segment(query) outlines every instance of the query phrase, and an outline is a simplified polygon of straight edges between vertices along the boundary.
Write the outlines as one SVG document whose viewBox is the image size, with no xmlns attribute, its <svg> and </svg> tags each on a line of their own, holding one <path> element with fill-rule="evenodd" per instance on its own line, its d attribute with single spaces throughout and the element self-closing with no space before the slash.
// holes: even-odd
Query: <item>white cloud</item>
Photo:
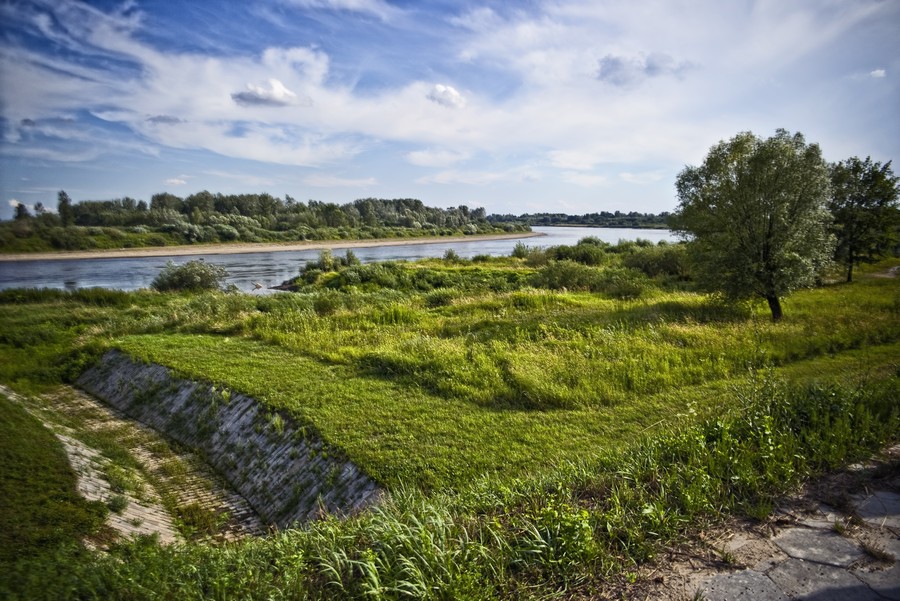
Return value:
<svg viewBox="0 0 900 601">
<path fill-rule="evenodd" d="M 186 175 L 182 175 L 177 177 L 167 179 L 163 182 L 167 185 L 178 186 L 187 184 L 187 180 L 191 177 Z"/>
<path fill-rule="evenodd" d="M 329 10 L 338 10 L 370 14 L 384 21 L 389 21 L 396 18 L 402 14 L 401 10 L 382 0 L 286 0 L 288 3 L 305 8 Z"/>
<path fill-rule="evenodd" d="M 449 150 L 427 149 L 423 150 L 409 152 L 405 156 L 408 162 L 414 165 L 426 167 L 445 167 L 467 160 L 470 155 L 466 153 Z"/>
<path fill-rule="evenodd" d="M 432 89 L 427 96 L 428 99 L 440 105 L 452 108 L 463 108 L 466 104 L 466 100 L 454 87 L 437 83 Z"/>
<path fill-rule="evenodd" d="M 259 187 L 271 186 L 275 183 L 272 179 L 258 176 L 253 174 L 242 173 L 218 170 L 207 170 L 203 174 L 215 177 L 237 181 L 242 184 L 258 188 Z"/>
<path fill-rule="evenodd" d="M 592 170 L 602 159 L 597 157 L 594 153 L 574 150 L 557 150 L 547 153 L 550 160 L 551 165 L 563 169 L 583 171 Z"/>
<path fill-rule="evenodd" d="M 876 70 L 872 70 L 869 74 L 872 78 L 882 78 L 886 77 L 886 70 L 884 69 L 874 69 Z"/>
<path fill-rule="evenodd" d="M 303 182 L 308 185 L 318 187 L 371 187 L 377 185 L 377 180 L 373 177 L 358 179 L 343 178 L 338 176 L 319 174 L 315 174 L 304 178 Z"/>
<path fill-rule="evenodd" d="M 541 177 L 540 173 L 528 167 L 518 167 L 499 171 L 455 170 L 447 170 L 417 179 L 416 183 L 429 184 L 463 184 L 480 186 L 504 182 L 513 182 L 518 183 L 539 181 Z"/>
<path fill-rule="evenodd" d="M 286 88 L 284 84 L 277 79 L 271 78 L 268 83 L 268 88 L 262 85 L 246 84 L 246 91 L 235 93 L 231 95 L 235 102 L 243 106 L 252 106 L 256 105 L 269 106 L 287 106 L 300 103 L 297 94 Z M 308 103 L 309 99 L 304 99 L 304 103 Z"/>
<path fill-rule="evenodd" d="M 667 54 L 661 53 L 652 53 L 648 55 L 624 56 L 609 54 L 599 59 L 598 64 L 597 79 L 618 86 L 625 86 L 640 83 L 644 79 L 668 75 L 679 77 L 692 67 L 688 61 L 679 61 Z"/>
<path fill-rule="evenodd" d="M 651 171 L 638 173 L 630 172 L 623 172 L 619 173 L 619 176 L 622 181 L 633 184 L 646 184 L 655 183 L 661 181 L 665 175 L 665 173 L 661 171 Z"/>
<path fill-rule="evenodd" d="M 561 175 L 564 182 L 586 187 L 594 187 L 604 185 L 608 183 L 608 179 L 606 176 L 595 174 L 590 174 L 582 172 L 565 172 Z"/>
</svg>

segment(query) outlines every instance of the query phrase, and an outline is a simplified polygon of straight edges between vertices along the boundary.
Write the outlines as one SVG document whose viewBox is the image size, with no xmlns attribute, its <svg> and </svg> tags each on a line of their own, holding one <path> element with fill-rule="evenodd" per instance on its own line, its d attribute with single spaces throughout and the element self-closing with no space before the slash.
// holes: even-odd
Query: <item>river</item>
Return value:
<svg viewBox="0 0 900 601">
<path fill-rule="evenodd" d="M 147 288 L 169 259 L 181 264 L 191 259 L 203 258 L 207 262 L 223 266 L 229 273 L 228 282 L 245 291 L 254 291 L 257 282 L 264 286 L 255 293 L 266 293 L 267 289 L 295 276 L 307 262 L 318 258 L 320 250 L 282 251 L 221 255 L 198 254 L 188 257 L 101 258 L 72 260 L 47 259 L 18 262 L 0 262 L 0 290 L 14 288 L 51 288 L 72 290 L 81 288 L 100 287 L 123 290 Z M 352 250 L 362 262 L 417 259 L 442 256 L 451 248 L 461 257 L 468 258 L 478 255 L 508 256 L 519 241 L 531 247 L 570 245 L 587 236 L 593 236 L 610 243 L 641 238 L 655 243 L 661 240 L 676 241 L 669 230 L 571 227 L 534 227 L 543 236 L 523 239 L 479 240 L 358 248 Z M 339 241 L 334 247 L 335 254 L 343 253 Z"/>
</svg>

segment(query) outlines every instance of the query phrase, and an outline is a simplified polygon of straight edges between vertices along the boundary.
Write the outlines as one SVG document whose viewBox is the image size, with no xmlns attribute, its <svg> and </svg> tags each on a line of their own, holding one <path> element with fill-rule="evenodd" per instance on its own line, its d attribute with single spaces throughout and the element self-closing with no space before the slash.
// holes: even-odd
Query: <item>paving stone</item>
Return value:
<svg viewBox="0 0 900 601">
<path fill-rule="evenodd" d="M 784 594 L 767 575 L 751 570 L 746 570 L 738 572 L 719 574 L 713 577 L 700 591 L 702 598 L 708 601 L 736 601 L 740 600 L 757 601 L 789 601 L 789 597 Z"/>
<path fill-rule="evenodd" d="M 790 528 L 778 535 L 773 541 L 783 551 L 793 558 L 822 563 L 839 567 L 847 567 L 852 563 L 865 557 L 865 553 L 853 543 L 830 530 L 799 528 Z"/>
<path fill-rule="evenodd" d="M 877 527 L 887 527 L 900 531 L 900 494 L 887 491 L 876 491 L 871 495 L 857 503 L 856 510 L 857 514 L 870 525 Z"/>
<path fill-rule="evenodd" d="M 775 584 L 790 597 L 818 601 L 880 601 L 881 597 L 847 570 L 839 567 L 797 559 L 789 559 L 769 571 L 768 575 Z"/>
<path fill-rule="evenodd" d="M 883 597 L 892 601 L 900 601 L 900 563 L 896 562 L 892 566 L 886 567 L 881 565 L 869 566 L 865 568 L 853 571 L 855 575 L 869 586 L 874 591 Z"/>
<path fill-rule="evenodd" d="M 836 512 L 833 508 L 826 504 L 820 503 L 816 511 L 804 514 L 798 524 L 811 528 L 829 529 L 834 527 L 835 522 L 842 520 L 842 516 Z"/>
</svg>

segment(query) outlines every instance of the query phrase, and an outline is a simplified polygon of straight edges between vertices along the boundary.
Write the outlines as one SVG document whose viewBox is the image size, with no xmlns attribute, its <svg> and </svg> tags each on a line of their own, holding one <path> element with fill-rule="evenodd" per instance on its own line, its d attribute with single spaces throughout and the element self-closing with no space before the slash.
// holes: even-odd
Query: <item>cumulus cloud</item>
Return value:
<svg viewBox="0 0 900 601">
<path fill-rule="evenodd" d="M 231 96 L 235 102 L 243 106 L 268 106 L 279 107 L 297 104 L 301 102 L 307 103 L 309 99 L 302 99 L 295 93 L 288 89 L 280 80 L 272 78 L 268 82 L 268 87 L 260 85 L 247 84 L 247 90 L 243 92 L 233 93 Z"/>
<path fill-rule="evenodd" d="M 466 100 L 454 87 L 437 83 L 432 89 L 427 96 L 428 99 L 438 104 L 451 108 L 463 108 L 466 104 Z"/>
<path fill-rule="evenodd" d="M 191 176 L 187 175 L 179 175 L 179 176 L 172 178 L 167 179 L 163 182 L 167 185 L 178 186 L 187 184 L 187 180 L 191 179 Z"/>
<path fill-rule="evenodd" d="M 886 70 L 884 69 L 876 69 L 872 71 L 868 74 L 873 78 L 882 78 L 886 77 Z"/>
<path fill-rule="evenodd" d="M 648 55 L 624 56 L 609 54 L 598 60 L 597 79 L 618 86 L 626 86 L 639 83 L 645 79 L 669 75 L 679 77 L 692 66 L 689 62 L 683 61 L 679 62 L 669 55 L 661 53 L 653 53 Z"/>
</svg>

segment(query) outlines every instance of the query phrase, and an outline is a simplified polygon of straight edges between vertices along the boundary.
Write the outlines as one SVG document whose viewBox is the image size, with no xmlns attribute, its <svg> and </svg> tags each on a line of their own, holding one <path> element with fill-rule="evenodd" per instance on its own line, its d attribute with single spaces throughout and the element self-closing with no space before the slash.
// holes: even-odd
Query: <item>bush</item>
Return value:
<svg viewBox="0 0 900 601">
<path fill-rule="evenodd" d="M 228 273 L 223 267 L 205 262 L 200 259 L 191 261 L 182 265 L 177 265 L 170 260 L 157 277 L 151 282 L 151 287 L 158 291 L 195 291 L 223 289 Z"/>
</svg>

